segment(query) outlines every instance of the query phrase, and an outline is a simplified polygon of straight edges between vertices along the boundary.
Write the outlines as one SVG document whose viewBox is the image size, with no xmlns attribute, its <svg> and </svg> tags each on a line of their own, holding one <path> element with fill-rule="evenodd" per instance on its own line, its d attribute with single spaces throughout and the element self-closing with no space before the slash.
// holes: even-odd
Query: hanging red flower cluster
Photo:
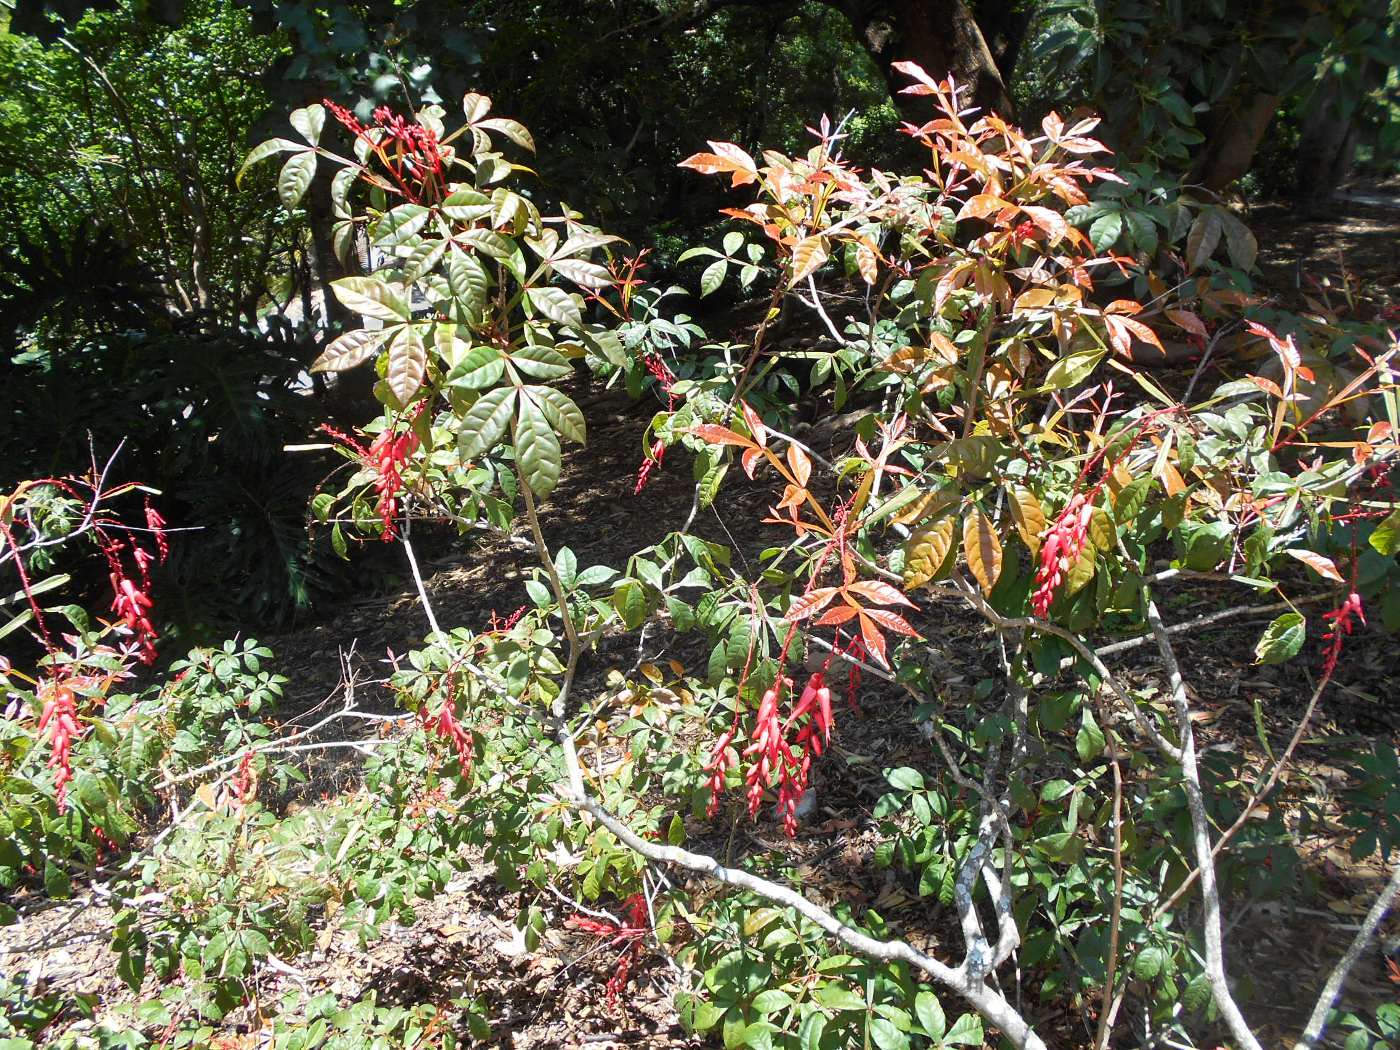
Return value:
<svg viewBox="0 0 1400 1050">
<path fill-rule="evenodd" d="M 160 636 L 148 617 L 153 604 L 150 595 L 150 568 L 153 563 L 163 563 L 168 556 L 169 548 L 165 532 L 165 520 L 147 500 L 145 511 L 147 526 L 153 535 L 156 548 L 155 555 L 134 542 L 127 544 L 100 531 L 102 550 L 108 561 L 109 577 L 113 590 L 112 608 L 126 628 L 135 635 L 140 660 L 148 665 L 156 659 L 155 643 Z M 122 555 L 129 550 L 136 568 L 140 584 L 129 576 L 123 565 Z"/>
<path fill-rule="evenodd" d="M 387 543 L 398 538 L 397 519 L 399 508 L 398 497 L 404 488 L 403 468 L 419 446 L 418 435 L 411 428 L 398 435 L 391 426 L 381 432 L 367 448 L 355 438 L 327 424 L 321 424 L 320 430 L 337 440 L 357 454 L 363 466 L 376 474 L 373 484 L 377 496 L 375 510 L 382 523 L 381 539 Z"/>
<path fill-rule="evenodd" d="M 1072 498 L 1064 511 L 1048 529 L 1042 544 L 1031 603 L 1034 615 L 1045 618 L 1054 599 L 1056 591 L 1080 556 L 1087 541 L 1089 525 L 1093 510 L 1092 501 L 1081 492 Z"/>
<path fill-rule="evenodd" d="M 1335 671 L 1343 646 L 1343 638 L 1353 632 L 1355 625 L 1354 621 L 1359 620 L 1362 625 L 1366 624 L 1360 595 L 1352 590 L 1341 606 L 1322 615 L 1328 621 L 1324 636 L 1324 675 L 1329 678 Z"/>
<path fill-rule="evenodd" d="M 767 790 L 777 781 L 776 809 L 788 837 L 795 837 L 797 828 L 797 808 L 808 787 L 812 759 L 821 755 L 829 743 L 834 722 L 831 707 L 831 694 L 822 671 L 813 673 L 786 719 L 780 716 L 779 706 L 784 693 L 791 694 L 793 680 L 783 677 L 764 693 L 748 743 L 741 754 L 748 764 L 745 776 L 747 806 L 751 818 L 756 816 Z M 736 767 L 738 761 L 732 749 L 737 730 L 732 728 L 721 735 L 712 750 L 705 769 L 710 797 L 707 809 L 709 817 L 716 815 L 728 770 Z"/>
<path fill-rule="evenodd" d="M 55 771 L 56 804 L 59 815 L 65 814 L 67 787 L 72 779 L 71 750 L 73 741 L 81 735 L 81 728 L 78 722 L 74 691 L 68 684 L 61 682 L 47 682 L 44 687 L 46 693 L 38 724 L 39 734 L 48 732 L 50 749 L 49 768 Z"/>
<path fill-rule="evenodd" d="M 631 896 L 624 903 L 623 911 L 625 924 L 621 925 L 606 919 L 596 919 L 579 915 L 571 916 L 567 921 L 568 926 L 594 934 L 607 945 L 624 947 L 615 968 L 606 985 L 607 999 L 610 1005 L 614 1005 L 627 982 L 631 967 L 640 957 L 644 939 L 650 931 L 649 911 L 644 895 L 639 893 Z"/>
<path fill-rule="evenodd" d="M 454 696 L 449 694 L 436 716 L 430 716 L 425 709 L 420 713 L 425 729 L 447 742 L 455 749 L 461 768 L 463 778 L 469 775 L 474 757 L 474 743 L 471 733 L 456 718 Z"/>
<path fill-rule="evenodd" d="M 376 510 L 384 527 L 383 538 L 386 543 L 397 538 L 398 495 L 403 489 L 402 468 L 418 447 L 419 441 L 417 434 L 411 429 L 396 437 L 390 429 L 382 432 L 371 445 L 365 457 L 366 464 L 377 473 L 375 488 L 377 496 Z"/>
<path fill-rule="evenodd" d="M 336 119 L 357 139 L 367 142 L 393 181 L 392 186 L 410 202 L 432 204 L 441 200 L 445 194 L 446 181 L 444 175 L 446 161 L 436 132 L 393 112 L 385 105 L 375 109 L 373 115 L 374 124 L 367 128 L 346 108 L 326 98 L 323 103 Z"/>
<path fill-rule="evenodd" d="M 677 378 L 657 353 L 644 352 L 642 358 L 644 365 L 657 381 L 668 400 L 667 411 L 674 412 L 677 399 L 672 389 Z M 641 494 L 655 469 L 659 468 L 664 458 L 665 446 L 663 441 L 657 440 L 650 448 L 639 470 L 633 495 Z"/>
</svg>

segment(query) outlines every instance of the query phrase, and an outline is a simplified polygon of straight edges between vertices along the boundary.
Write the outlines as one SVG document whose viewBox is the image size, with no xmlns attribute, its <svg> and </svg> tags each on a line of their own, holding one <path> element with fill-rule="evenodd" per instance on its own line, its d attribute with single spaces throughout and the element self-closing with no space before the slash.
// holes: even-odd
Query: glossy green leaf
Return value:
<svg viewBox="0 0 1400 1050">
<path fill-rule="evenodd" d="M 314 176 L 316 165 L 316 154 L 309 150 L 294 155 L 285 162 L 279 173 L 277 184 L 278 195 L 287 209 L 294 209 L 299 204 Z"/>
<path fill-rule="evenodd" d="M 1074 352 L 1056 361 L 1049 370 L 1042 388 L 1046 391 L 1065 389 L 1076 385 L 1086 379 L 1098 366 L 1107 352 L 1101 349 L 1088 349 Z"/>
<path fill-rule="evenodd" d="M 566 327 L 576 329 L 582 326 L 582 315 L 579 305 L 573 297 L 562 289 L 551 287 L 530 288 L 525 297 L 537 312 Z"/>
<path fill-rule="evenodd" d="M 462 389 L 473 390 L 481 390 L 493 386 L 503 376 L 505 369 L 505 360 L 497 348 L 486 346 L 478 346 L 471 349 L 455 368 L 450 372 L 446 381 L 448 385 Z"/>
<path fill-rule="evenodd" d="M 516 144 L 534 153 L 536 147 L 532 136 L 524 125 L 513 119 L 500 117 L 475 121 L 475 127 L 486 128 L 500 132 Z"/>
<path fill-rule="evenodd" d="M 369 330 L 357 329 L 345 333 L 331 342 L 311 366 L 310 372 L 330 372 L 343 371 L 354 367 L 373 357 L 389 335 L 394 334 L 392 329 Z"/>
<path fill-rule="evenodd" d="M 462 420 L 459 432 L 459 446 L 462 458 L 473 459 L 492 449 L 505 433 L 515 411 L 516 391 L 513 387 L 500 387 L 486 392 L 472 406 Z"/>
<path fill-rule="evenodd" d="M 433 270 L 444 257 L 449 241 L 436 239 L 427 239 L 419 242 L 404 260 L 404 281 L 410 284 L 420 280 Z"/>
<path fill-rule="evenodd" d="M 700 293 L 702 298 L 711 294 L 720 288 L 727 273 L 728 261 L 722 258 L 708 265 L 702 273 L 700 281 Z"/>
<path fill-rule="evenodd" d="M 250 151 L 235 177 L 235 185 L 241 185 L 241 181 L 248 168 L 280 152 L 296 152 L 303 151 L 303 147 L 298 143 L 285 139 L 277 138 L 262 142 Z"/>
<path fill-rule="evenodd" d="M 558 379 L 573 375 L 573 366 L 563 355 L 550 347 L 539 345 L 527 345 L 512 352 L 510 359 L 513 365 L 522 373 L 536 379 Z"/>
<path fill-rule="evenodd" d="M 307 140 L 312 146 L 317 145 L 325 123 L 325 108 L 320 104 L 313 104 L 303 108 L 295 110 L 289 115 L 289 121 L 293 128 Z"/>
<path fill-rule="evenodd" d="M 966 1044 L 979 1047 L 983 1041 L 983 1028 L 981 1020 L 977 1015 L 968 1013 L 960 1016 L 943 1038 L 943 1042 L 948 1045 Z"/>
<path fill-rule="evenodd" d="M 561 436 L 582 445 L 586 440 L 586 425 L 583 413 L 571 398 L 556 388 L 540 386 L 527 387 L 527 393 L 536 401 L 551 425 Z"/>
<path fill-rule="evenodd" d="M 549 264 L 552 270 L 577 285 L 593 290 L 610 286 L 613 280 L 607 268 L 599 264 L 577 259 L 556 259 Z"/>
<path fill-rule="evenodd" d="M 1306 621 L 1302 613 L 1290 612 L 1277 617 L 1266 629 L 1255 648 L 1256 663 L 1271 664 L 1281 663 L 1293 657 L 1300 651 L 1306 636 Z"/>
<path fill-rule="evenodd" d="M 464 188 L 454 192 L 444 199 L 440 206 L 442 213 L 452 220 L 471 222 L 490 216 L 494 208 L 490 197 L 474 189 Z"/>
<path fill-rule="evenodd" d="M 391 390 L 401 405 L 407 405 L 420 388 L 426 373 L 427 355 L 423 340 L 417 327 L 405 326 L 401 330 L 390 345 L 386 380 Z"/>
<path fill-rule="evenodd" d="M 546 498 L 557 483 L 561 467 L 561 452 L 558 437 L 539 408 L 527 399 L 521 399 L 515 434 L 516 462 L 522 478 L 538 498 Z"/>
<path fill-rule="evenodd" d="M 385 249 L 391 249 L 403 243 L 423 229 L 431 215 L 430 210 L 422 205 L 411 203 L 406 203 L 394 207 L 372 223 L 369 228 L 369 237 L 376 246 Z"/>
<path fill-rule="evenodd" d="M 628 630 L 633 630 L 640 626 L 646 615 L 645 590 L 640 582 L 628 579 L 614 589 L 612 603 Z"/>
<path fill-rule="evenodd" d="M 384 321 L 409 321 L 411 314 L 407 301 L 400 293 L 381 279 L 374 277 L 353 276 L 332 281 L 332 289 L 341 303 L 354 312 Z"/>
<path fill-rule="evenodd" d="M 449 288 L 455 299 L 470 311 L 477 311 L 486 300 L 491 284 L 490 275 L 478 258 L 468 252 L 454 248 L 447 256 L 446 272 Z"/>
<path fill-rule="evenodd" d="M 500 234 L 492 230 L 482 229 L 474 229 L 461 232 L 455 236 L 457 240 L 475 248 L 487 255 L 500 260 L 508 260 L 516 250 L 512 243 Z"/>
<path fill-rule="evenodd" d="M 1393 556 L 1400 551 L 1400 509 L 1393 511 L 1375 527 L 1368 539 L 1369 545 L 1381 555 L 1387 557 Z"/>
<path fill-rule="evenodd" d="M 916 996 L 914 1007 L 916 1019 L 930 1039 L 938 1043 L 946 1032 L 946 1017 L 937 996 L 932 991 L 922 990 Z"/>
</svg>

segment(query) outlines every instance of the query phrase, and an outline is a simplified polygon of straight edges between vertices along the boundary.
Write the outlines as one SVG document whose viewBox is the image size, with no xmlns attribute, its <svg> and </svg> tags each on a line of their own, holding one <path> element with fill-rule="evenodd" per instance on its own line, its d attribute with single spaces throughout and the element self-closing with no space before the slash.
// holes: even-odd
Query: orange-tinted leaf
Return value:
<svg viewBox="0 0 1400 1050">
<path fill-rule="evenodd" d="M 918 632 L 902 617 L 885 609 L 866 609 L 863 614 L 868 617 L 886 629 L 905 636 L 918 637 Z"/>
<path fill-rule="evenodd" d="M 1284 394 L 1277 384 L 1268 378 L 1256 375 L 1249 375 L 1245 378 L 1261 389 L 1277 398 L 1283 398 Z"/>
<path fill-rule="evenodd" d="M 885 638 L 875 622 L 870 616 L 863 612 L 858 616 L 863 640 L 868 651 L 883 665 L 887 665 Z"/>
<path fill-rule="evenodd" d="M 849 605 L 842 605 L 832 606 L 820 619 L 815 622 L 814 626 L 832 626 L 847 622 L 857 615 L 857 609 Z"/>
<path fill-rule="evenodd" d="M 856 254 L 856 263 L 858 271 L 865 282 L 872 286 L 876 283 L 878 276 L 877 257 L 874 251 L 863 242 L 858 248 Z"/>
<path fill-rule="evenodd" d="M 741 464 L 744 471 L 749 478 L 753 480 L 756 466 L 761 459 L 763 454 L 761 449 L 757 447 L 749 447 L 743 453 L 741 459 Z"/>
<path fill-rule="evenodd" d="M 1213 254 L 1220 241 L 1223 230 L 1223 223 L 1217 210 L 1211 209 L 1202 212 L 1194 221 L 1188 233 L 1186 252 L 1186 261 L 1189 272 L 1200 268 Z"/>
<path fill-rule="evenodd" d="M 777 505 L 778 509 L 799 508 L 806 499 L 806 489 L 789 483 L 785 488 L 781 501 Z"/>
<path fill-rule="evenodd" d="M 697 153 L 681 162 L 678 166 L 691 169 L 704 174 L 731 174 L 733 188 L 757 181 L 757 168 L 752 158 L 739 147 L 730 143 L 711 141 L 710 145 L 715 153 Z"/>
<path fill-rule="evenodd" d="M 788 610 L 786 619 L 791 622 L 797 622 L 811 617 L 829 604 L 837 593 L 837 588 L 831 587 L 817 589 L 795 598 Z"/>
<path fill-rule="evenodd" d="M 991 593 L 1001 573 L 1003 561 L 1002 546 L 993 526 L 979 508 L 971 507 L 964 517 L 963 530 L 964 555 L 972 572 L 984 593 Z"/>
<path fill-rule="evenodd" d="M 810 458 L 800 447 L 793 443 L 789 443 L 786 452 L 786 459 L 798 484 L 805 488 L 810 478 L 812 466 Z"/>
<path fill-rule="evenodd" d="M 904 584 L 906 590 L 913 590 L 924 585 L 934 578 L 942 567 L 954 542 L 955 520 L 953 516 L 946 516 L 931 524 L 923 526 L 912 532 L 905 545 Z"/>
<path fill-rule="evenodd" d="M 1164 314 L 1178 326 L 1192 335 L 1202 338 L 1206 338 L 1208 333 L 1204 323 L 1200 317 L 1193 312 L 1182 309 L 1167 309 Z"/>
<path fill-rule="evenodd" d="M 740 401 L 741 411 L 755 442 L 760 446 L 766 446 L 767 431 L 758 414 L 745 402 Z"/>
<path fill-rule="evenodd" d="M 825 263 L 829 256 L 826 239 L 818 235 L 803 238 L 793 247 L 792 260 L 792 272 L 789 285 L 794 285 L 813 273 Z"/>
<path fill-rule="evenodd" d="M 689 432 L 712 444 L 732 445 L 744 448 L 750 448 L 754 447 L 754 442 L 748 438 L 720 425 L 714 424 L 700 424 L 692 428 Z"/>
<path fill-rule="evenodd" d="M 1042 505 L 1033 492 L 1020 486 L 1011 486 L 1007 489 L 1010 496 L 1010 508 L 1019 533 L 1033 557 L 1038 556 L 1042 537 L 1046 531 L 1047 521 Z"/>
<path fill-rule="evenodd" d="M 876 580 L 866 580 L 851 584 L 846 589 L 848 593 L 856 594 L 880 604 L 891 605 L 903 605 L 916 608 L 914 604 L 897 589 L 888 583 Z"/>
<path fill-rule="evenodd" d="M 1300 549 L 1287 549 L 1284 553 L 1300 561 L 1325 578 L 1341 583 L 1345 581 L 1332 560 L 1325 556 L 1312 551 Z"/>
<path fill-rule="evenodd" d="M 988 193 L 979 193 L 970 198 L 959 211 L 956 217 L 956 221 L 972 218 L 985 218 L 1011 206 L 1005 199 L 997 195 Z"/>
<path fill-rule="evenodd" d="M 1046 233 L 1052 246 L 1065 238 L 1069 231 L 1069 225 L 1062 215 L 1048 208 L 1037 206 L 1026 206 L 1022 205 L 1021 211 L 1028 216 L 1035 225 Z"/>
</svg>

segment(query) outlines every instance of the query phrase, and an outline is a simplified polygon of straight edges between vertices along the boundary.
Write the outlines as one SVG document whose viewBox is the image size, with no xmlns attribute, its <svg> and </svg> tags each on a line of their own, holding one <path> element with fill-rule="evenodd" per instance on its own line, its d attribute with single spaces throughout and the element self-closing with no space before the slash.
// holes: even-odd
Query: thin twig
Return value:
<svg viewBox="0 0 1400 1050">
<path fill-rule="evenodd" d="M 1112 827 L 1113 831 L 1114 889 L 1105 984 L 1101 999 L 1099 1028 L 1095 1042 L 1096 1050 L 1106 1050 L 1111 1031 L 1113 993 L 1118 959 L 1124 882 L 1122 824 L 1122 773 L 1112 728 L 1106 725 L 1104 729 L 1113 775 Z"/>
<path fill-rule="evenodd" d="M 1328 1016 L 1341 991 L 1346 979 L 1400 891 L 1400 863 L 1397 863 L 1387 884 L 1376 899 L 1356 935 L 1339 961 L 1330 973 L 1302 1035 L 1294 1050 L 1312 1050 L 1317 1044 L 1327 1023 Z"/>
<path fill-rule="evenodd" d="M 1237 1043 L 1248 1050 L 1262 1050 L 1261 1044 L 1250 1028 L 1231 993 L 1225 970 L 1221 922 L 1221 909 L 1210 837 L 1210 826 L 1198 769 L 1192 720 L 1183 677 L 1167 632 L 1154 601 L 1148 599 L 1146 613 L 1168 675 L 1181 745 L 1178 758 L 1188 808 L 1205 912 L 1203 930 L 1206 951 L 1205 970 L 1216 1006 Z"/>
</svg>

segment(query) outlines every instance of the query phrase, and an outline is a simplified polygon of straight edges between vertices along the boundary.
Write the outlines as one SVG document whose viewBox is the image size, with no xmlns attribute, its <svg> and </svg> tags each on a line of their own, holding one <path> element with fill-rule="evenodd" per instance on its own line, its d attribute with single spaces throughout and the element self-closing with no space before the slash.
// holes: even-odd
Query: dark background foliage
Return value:
<svg viewBox="0 0 1400 1050">
<path fill-rule="evenodd" d="M 123 473 L 160 488 L 171 523 L 203 530 L 183 535 L 171 572 L 181 600 L 162 609 L 190 627 L 283 620 L 308 607 L 335 576 L 306 539 L 305 506 L 330 461 L 282 451 L 329 414 L 355 422 L 354 392 L 311 381 L 302 369 L 347 320 L 324 288 L 342 272 L 324 238 L 330 187 L 317 182 L 298 215 L 282 214 L 266 169 L 236 186 L 234 177 L 250 143 L 283 131 L 288 107 L 333 97 L 364 115 L 381 103 L 404 108 L 480 90 L 531 128 L 540 146 L 534 195 L 544 204 L 566 202 L 654 253 L 654 277 L 711 230 L 723 190 L 675 166 L 709 139 L 796 150 L 822 113 L 844 122 L 846 154 L 867 165 L 896 164 L 909 100 L 889 94 L 889 62 L 907 57 L 972 85 L 977 99 L 1033 124 L 1048 109 L 1102 111 L 1105 139 L 1140 169 L 1142 192 L 1277 195 L 1311 208 L 1349 175 L 1388 176 L 1399 157 L 1395 19 L 1383 0 L 1271 5 L 1267 11 L 1218 0 L 1028 0 L 940 3 L 900 0 L 575 0 L 569 2 L 177 0 L 19 3 L 0 38 L 0 161 L 7 173 L 7 246 L 0 254 L 0 371 L 8 391 L 1 445 L 7 485 L 20 478 L 80 470 L 125 438 Z"/>
</svg>

